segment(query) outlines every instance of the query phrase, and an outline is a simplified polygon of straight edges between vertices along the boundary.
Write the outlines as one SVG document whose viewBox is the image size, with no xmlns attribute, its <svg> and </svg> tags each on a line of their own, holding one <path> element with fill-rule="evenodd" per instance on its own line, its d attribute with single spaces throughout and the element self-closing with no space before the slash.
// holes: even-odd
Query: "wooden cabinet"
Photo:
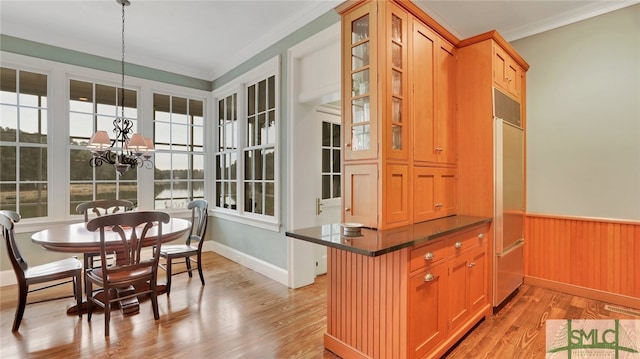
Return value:
<svg viewBox="0 0 640 359">
<path fill-rule="evenodd" d="M 412 101 L 416 104 L 412 109 L 412 129 L 413 159 L 414 163 L 448 164 L 455 165 L 457 156 L 455 137 L 455 115 L 456 99 L 455 95 L 456 79 L 456 50 L 453 45 L 443 39 L 418 20 L 414 19 L 412 23 L 411 72 L 410 85 L 413 91 L 411 97 Z"/>
<path fill-rule="evenodd" d="M 495 85 L 510 94 L 520 102 L 522 94 L 522 86 L 524 74 L 524 71 L 508 53 L 498 44 L 494 43 L 493 46 L 493 80 Z"/>
<path fill-rule="evenodd" d="M 410 256 L 410 277 L 408 286 L 409 342 L 411 358 L 421 358 L 441 355 L 448 341 L 454 340 L 453 334 L 462 328 L 467 328 L 477 320 L 478 316 L 486 315 L 490 306 L 488 298 L 488 275 L 487 258 L 488 242 L 487 238 L 489 226 L 482 226 L 446 237 L 412 249 Z"/>
<path fill-rule="evenodd" d="M 386 159 L 407 160 L 409 144 L 408 137 L 409 129 L 407 100 L 407 57 L 408 45 L 407 41 L 408 13 L 394 3 L 371 1 L 347 12 L 342 16 L 343 36 L 342 42 L 343 54 L 343 90 L 344 152 L 344 160 L 371 160 Z"/>
<path fill-rule="evenodd" d="M 408 72 L 407 63 L 408 44 L 407 39 L 408 13 L 393 2 L 365 2 L 343 14 L 343 90 L 343 111 L 344 175 L 343 192 L 344 203 L 343 222 L 358 222 L 372 228 L 384 229 L 411 224 L 410 181 L 408 155 L 410 126 L 408 113 L 407 96 L 408 92 L 407 81 Z M 363 173 L 368 174 L 366 187 L 354 188 L 358 183 L 364 181 Z"/>
<path fill-rule="evenodd" d="M 443 202 L 445 198 L 455 197 L 456 186 L 438 185 L 423 189 L 412 181 L 417 177 L 412 173 L 423 171 L 415 166 L 445 167 L 454 171 L 457 157 L 455 136 L 456 112 L 455 98 L 456 74 L 455 47 L 422 22 L 413 12 L 407 11 L 407 2 L 385 1 L 363 1 L 356 3 L 348 3 L 337 10 L 342 14 L 343 86 L 343 166 L 347 167 L 376 165 L 378 174 L 376 187 L 370 186 L 370 197 L 376 196 L 376 216 L 368 216 L 363 225 L 383 230 L 456 213 L 455 201 Z M 343 198 L 351 202 L 344 206 L 343 221 L 353 221 L 356 217 L 346 209 L 363 205 L 357 203 L 359 197 L 348 196 L 355 192 L 347 177 L 343 185 Z M 413 206 L 421 206 L 428 201 L 430 210 L 420 209 L 417 216 Z M 441 205 L 434 208 L 435 200 Z M 440 193 L 445 188 L 448 192 Z"/>
<path fill-rule="evenodd" d="M 501 216 L 500 203 L 495 200 L 507 189 L 525 187 L 526 167 L 523 168 L 522 177 L 516 181 L 515 177 L 501 187 L 498 183 L 504 181 L 502 175 L 496 177 L 500 169 L 496 154 L 503 141 L 499 136 L 501 126 L 497 126 L 494 117 L 494 97 L 503 94 L 507 97 L 517 100 L 520 106 L 520 125 L 525 135 L 520 137 L 526 144 L 526 71 L 529 65 L 497 32 L 493 31 L 461 41 L 458 45 L 458 79 L 457 94 L 459 106 L 458 149 L 459 156 L 457 164 L 458 174 L 458 212 L 480 216 Z M 525 145 L 514 146 L 506 153 L 510 155 L 507 166 L 526 163 Z M 476 266 L 485 265 L 492 271 L 498 271 L 492 252 L 491 256 L 479 257 L 475 262 Z M 490 232 L 495 235 L 496 242 L 509 227 L 503 228 L 503 221 L 496 219 L 491 225 Z M 489 301 L 494 305 L 499 304 L 498 295 L 491 283 Z M 525 202 L 518 202 L 517 208 L 526 208 Z M 522 195 L 517 201 L 523 201 L 526 197 Z M 517 152 L 515 148 L 522 148 L 524 152 Z M 476 293 L 483 289 L 478 287 Z"/>
<path fill-rule="evenodd" d="M 413 217 L 415 222 L 419 222 L 447 216 L 455 214 L 457 206 L 456 185 L 456 170 L 451 168 L 425 167 L 415 167 L 413 173 L 413 191 L 414 199 L 413 210 L 414 208 Z"/>
<path fill-rule="evenodd" d="M 447 267 L 444 262 L 438 265 L 430 266 L 413 275 L 409 281 L 409 287 L 410 293 L 408 294 L 409 306 L 408 314 L 409 318 L 409 335 L 410 347 L 412 350 L 412 358 L 419 358 L 430 352 L 435 346 L 443 341 L 447 332 L 447 314 L 441 310 L 446 304 L 448 291 L 446 287 L 447 279 Z"/>
<path fill-rule="evenodd" d="M 343 16 L 342 24 L 343 28 L 342 50 L 343 54 L 342 66 L 343 78 L 343 140 L 344 148 L 343 152 L 345 160 L 377 159 L 378 149 L 378 85 L 377 79 L 378 59 L 377 23 L 375 16 L 375 2 L 358 8 Z"/>
<path fill-rule="evenodd" d="M 465 232 L 446 239 L 446 245 L 450 252 L 450 258 L 448 270 L 449 287 L 447 299 L 448 305 L 448 324 L 449 330 L 455 330 L 464 324 L 469 317 L 479 309 L 488 304 L 488 285 L 486 273 L 486 257 L 487 249 L 484 232 Z M 489 230 L 485 227 L 484 231 Z"/>
<path fill-rule="evenodd" d="M 485 263 L 487 250 L 491 239 L 488 222 L 477 222 L 470 227 L 460 226 L 451 233 L 437 237 L 438 227 L 415 225 L 389 230 L 382 234 L 378 231 L 363 230 L 363 237 L 355 240 L 374 239 L 380 242 L 402 243 L 411 240 L 432 238 L 423 243 L 374 256 L 368 256 L 332 246 L 328 250 L 327 332 L 324 338 L 325 348 L 344 358 L 373 358 L 377 359 L 414 358 L 440 358 L 468 331 L 483 318 L 491 316 L 491 305 L 488 300 L 488 269 Z M 449 231 L 447 220 L 442 219 L 443 231 Z M 377 232 L 376 236 L 371 238 L 371 232 Z"/>
</svg>

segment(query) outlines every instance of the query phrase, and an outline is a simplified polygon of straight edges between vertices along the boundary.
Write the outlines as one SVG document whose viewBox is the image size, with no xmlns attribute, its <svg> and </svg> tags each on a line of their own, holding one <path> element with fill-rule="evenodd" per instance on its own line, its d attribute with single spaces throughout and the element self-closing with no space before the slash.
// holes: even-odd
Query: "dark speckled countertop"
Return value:
<svg viewBox="0 0 640 359">
<path fill-rule="evenodd" d="M 286 236 L 318 244 L 336 248 L 372 257 L 378 256 L 404 248 L 420 244 L 430 240 L 478 225 L 491 222 L 492 218 L 461 215 L 456 215 L 382 231 L 362 228 L 360 236 L 355 237 L 342 235 L 342 229 L 341 224 L 331 224 L 287 231 Z"/>
</svg>

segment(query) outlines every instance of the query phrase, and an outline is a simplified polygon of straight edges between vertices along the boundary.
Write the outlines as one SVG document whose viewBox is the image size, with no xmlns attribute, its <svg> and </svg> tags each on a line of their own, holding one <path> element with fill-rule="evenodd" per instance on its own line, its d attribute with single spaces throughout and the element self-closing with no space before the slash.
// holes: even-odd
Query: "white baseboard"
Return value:
<svg viewBox="0 0 640 359">
<path fill-rule="evenodd" d="M 203 251 L 212 251 L 261 274 L 286 286 L 288 286 L 288 271 L 256 258 L 214 241 L 206 241 L 203 246 Z M 0 273 L 0 287 L 8 286 L 17 284 L 15 273 L 11 270 L 6 270 L 1 272 Z"/>
<path fill-rule="evenodd" d="M 2 287 L 12 285 L 16 285 L 17 283 L 16 277 L 14 271 L 12 270 L 7 270 L 0 272 L 0 287 Z"/>
<path fill-rule="evenodd" d="M 205 241 L 203 247 L 203 251 L 206 250 L 212 251 L 220 255 L 244 266 L 286 286 L 288 286 L 288 271 L 256 258 L 214 241 Z"/>
</svg>

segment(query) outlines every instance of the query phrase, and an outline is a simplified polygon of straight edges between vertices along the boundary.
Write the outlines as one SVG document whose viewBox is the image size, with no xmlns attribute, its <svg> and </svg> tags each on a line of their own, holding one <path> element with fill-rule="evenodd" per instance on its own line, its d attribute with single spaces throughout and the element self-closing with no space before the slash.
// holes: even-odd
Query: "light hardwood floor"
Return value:
<svg viewBox="0 0 640 359">
<path fill-rule="evenodd" d="M 312 285 L 296 290 L 292 290 L 253 271 L 213 253 L 204 253 L 206 286 L 201 286 L 197 274 L 191 280 L 185 273 L 173 278 L 171 297 L 159 296 L 160 321 L 154 321 L 150 301 L 143 299 L 139 314 L 124 316 L 115 310 L 111 318 L 111 337 L 104 338 L 104 318 L 102 312 L 95 313 L 90 324 L 85 314 L 81 320 L 65 313 L 65 308 L 73 303 L 71 297 L 28 305 L 19 332 L 11 333 L 18 289 L 14 286 L 0 288 L 0 358 L 184 358 L 338 358 L 323 348 L 323 336 L 326 326 L 326 279 L 323 275 Z M 606 311 L 604 303 L 524 285 L 509 302 L 496 315 L 482 322 L 448 354 L 446 358 L 544 358 L 545 346 L 545 319 L 600 318 L 640 319 L 635 315 Z M 71 292 L 71 285 L 29 295 L 29 303 L 42 298 Z"/>
</svg>

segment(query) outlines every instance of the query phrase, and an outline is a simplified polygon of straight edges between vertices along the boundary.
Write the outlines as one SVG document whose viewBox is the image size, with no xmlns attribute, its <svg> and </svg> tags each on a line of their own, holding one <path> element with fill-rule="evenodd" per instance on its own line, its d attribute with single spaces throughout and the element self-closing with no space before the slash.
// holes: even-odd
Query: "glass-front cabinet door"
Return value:
<svg viewBox="0 0 640 359">
<path fill-rule="evenodd" d="M 347 15 L 347 21 L 343 22 L 343 33 L 347 37 L 343 43 L 343 52 L 352 56 L 343 56 L 344 81 L 343 88 L 347 91 L 343 96 L 345 109 L 344 114 L 346 125 L 343 132 L 344 140 L 344 154 L 345 160 L 369 159 L 377 158 L 377 144 L 376 93 L 376 58 L 375 54 L 376 48 L 375 36 L 376 30 L 375 12 L 369 10 L 376 5 L 372 1 L 372 5 L 363 7 Z"/>
<path fill-rule="evenodd" d="M 386 3 L 390 8 L 386 16 L 385 23 L 386 45 L 388 49 L 385 53 L 387 66 L 384 97 L 385 111 L 383 116 L 385 120 L 384 127 L 385 158 L 407 159 L 408 136 L 407 111 L 406 99 L 407 95 L 407 46 L 408 38 L 407 34 L 408 14 L 393 3 Z"/>
</svg>

